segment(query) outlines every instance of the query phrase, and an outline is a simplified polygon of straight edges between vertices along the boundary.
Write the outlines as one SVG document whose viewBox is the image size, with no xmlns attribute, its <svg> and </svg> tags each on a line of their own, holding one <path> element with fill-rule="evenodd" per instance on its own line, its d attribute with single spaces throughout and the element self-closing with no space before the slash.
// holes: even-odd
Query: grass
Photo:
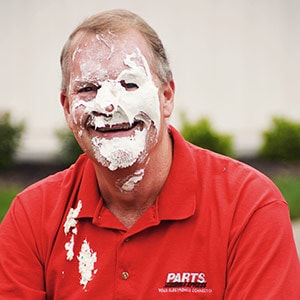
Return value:
<svg viewBox="0 0 300 300">
<path fill-rule="evenodd" d="M 282 193 L 289 205 L 291 218 L 292 220 L 296 219 L 300 219 L 300 177 L 284 176 L 285 177 L 280 177 L 276 178 L 273 180 Z"/>
<path fill-rule="evenodd" d="M 4 188 L 0 188 L 0 222 L 1 222 L 8 209 L 10 205 L 12 200 L 20 190 L 21 189 L 13 186 L 9 186 L 11 187 Z"/>
<path fill-rule="evenodd" d="M 285 176 L 281 176 L 283 177 L 278 177 L 273 179 L 274 183 L 278 186 L 289 205 L 291 218 L 293 220 L 300 219 L 300 177 Z M 5 188 L 0 188 L 0 223 L 9 207 L 12 200 L 19 191 L 20 193 L 20 188 L 12 186 Z"/>
</svg>

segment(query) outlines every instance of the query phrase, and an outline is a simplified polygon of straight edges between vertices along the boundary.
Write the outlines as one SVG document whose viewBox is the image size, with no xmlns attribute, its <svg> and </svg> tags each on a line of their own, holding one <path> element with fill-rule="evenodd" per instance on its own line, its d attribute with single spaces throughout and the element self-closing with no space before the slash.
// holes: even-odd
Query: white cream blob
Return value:
<svg viewBox="0 0 300 300">
<path fill-rule="evenodd" d="M 70 261 L 73 259 L 74 255 L 74 237 L 77 233 L 77 222 L 76 218 L 77 218 L 82 207 L 82 202 L 83 201 L 79 200 L 78 204 L 76 208 L 77 209 L 71 208 L 70 209 L 64 224 L 64 231 L 65 235 L 66 235 L 71 232 L 73 234 L 72 235 L 69 242 L 65 243 L 65 250 L 67 251 L 66 255 L 66 259 Z"/>
<path fill-rule="evenodd" d="M 142 158 L 143 151 L 144 151 L 147 132 L 145 129 L 141 131 L 137 129 L 132 136 L 128 137 L 112 138 L 114 139 L 109 140 L 102 138 L 95 137 L 92 139 L 96 158 L 101 164 L 107 167 L 112 171 L 113 171 L 119 168 L 124 168 L 128 167 L 132 165 L 140 158 Z"/>
<path fill-rule="evenodd" d="M 144 175 L 144 171 L 145 170 L 141 169 L 139 170 L 138 170 L 131 176 L 125 181 L 121 187 L 121 191 L 128 192 L 133 191 L 137 183 L 141 181 Z"/>
<path fill-rule="evenodd" d="M 82 202 L 80 199 L 76 208 L 77 209 L 71 208 L 70 209 L 65 222 L 64 225 L 64 232 L 66 236 L 70 231 L 72 228 L 72 231 L 75 235 L 77 232 L 76 225 L 77 223 L 76 218 L 77 218 L 82 207 Z"/>
<path fill-rule="evenodd" d="M 92 280 L 93 276 L 97 271 L 98 270 L 94 270 L 94 265 L 97 260 L 97 255 L 90 247 L 89 243 L 85 239 L 82 244 L 80 253 L 77 257 L 79 264 L 78 269 L 81 276 L 80 283 L 83 287 L 85 289 L 88 282 Z"/>
<path fill-rule="evenodd" d="M 74 255 L 74 233 L 71 237 L 70 241 L 65 244 L 65 250 L 67 251 L 66 258 L 67 260 L 71 261 L 73 259 Z"/>
<path fill-rule="evenodd" d="M 95 270 L 94 266 L 97 260 L 97 253 L 92 250 L 89 245 L 89 244 L 85 238 L 81 246 L 81 249 L 77 258 L 79 263 L 78 270 L 81 276 L 80 283 L 83 287 L 85 289 L 89 281 L 93 280 L 93 275 L 96 274 L 97 270 Z M 82 201 L 80 200 L 76 208 L 70 208 L 68 215 L 64 224 L 64 234 L 72 233 L 71 237 L 69 242 L 65 243 L 64 247 L 67 252 L 66 257 L 67 261 L 72 261 L 74 257 L 74 243 L 75 245 L 74 237 L 77 233 L 77 227 L 76 229 L 77 222 L 76 218 L 77 218 L 82 207 Z"/>
</svg>

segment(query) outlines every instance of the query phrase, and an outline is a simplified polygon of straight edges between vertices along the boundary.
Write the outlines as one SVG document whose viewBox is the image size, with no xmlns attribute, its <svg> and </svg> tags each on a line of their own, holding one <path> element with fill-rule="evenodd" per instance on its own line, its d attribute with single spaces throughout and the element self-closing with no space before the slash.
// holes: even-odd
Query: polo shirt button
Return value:
<svg viewBox="0 0 300 300">
<path fill-rule="evenodd" d="M 122 271 L 121 277 L 123 280 L 127 280 L 129 277 L 129 273 L 124 271 L 123 273 Z"/>
</svg>

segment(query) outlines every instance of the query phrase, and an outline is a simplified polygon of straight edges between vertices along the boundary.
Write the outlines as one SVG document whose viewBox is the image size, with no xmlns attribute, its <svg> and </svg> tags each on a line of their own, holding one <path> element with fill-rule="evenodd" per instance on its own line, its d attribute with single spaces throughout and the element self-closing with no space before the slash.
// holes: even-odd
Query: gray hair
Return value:
<svg viewBox="0 0 300 300">
<path fill-rule="evenodd" d="M 134 29 L 142 34 L 150 48 L 151 52 L 151 64 L 154 71 L 162 83 L 169 82 L 172 78 L 172 73 L 166 53 L 165 49 L 159 37 L 152 27 L 151 27 L 139 16 L 127 10 L 116 9 L 107 11 L 91 16 L 82 23 L 72 32 L 63 48 L 60 59 L 62 74 L 62 78 L 61 89 L 66 93 L 69 82 L 70 70 L 70 62 L 72 54 L 81 39 L 89 33 L 103 34 L 109 31 L 116 33 L 124 33 L 130 29 Z"/>
</svg>

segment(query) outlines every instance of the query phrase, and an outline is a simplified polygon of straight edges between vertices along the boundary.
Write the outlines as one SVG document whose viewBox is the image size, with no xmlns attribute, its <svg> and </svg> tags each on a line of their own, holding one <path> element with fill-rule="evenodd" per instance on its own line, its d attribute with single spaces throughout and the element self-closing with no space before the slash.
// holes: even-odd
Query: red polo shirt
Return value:
<svg viewBox="0 0 300 300">
<path fill-rule="evenodd" d="M 184 141 L 177 131 L 170 127 L 174 142 L 174 158 L 169 176 L 155 204 L 128 230 L 117 220 L 103 204 L 98 188 L 93 165 L 86 155 L 82 155 L 75 164 L 68 169 L 47 178 L 31 186 L 17 196 L 0 227 L 0 299 L 123 299 L 265 299 L 300 299 L 299 279 L 300 275 L 299 265 L 286 203 L 277 189 L 266 177 L 248 166 L 231 159 L 194 146 Z"/>
</svg>

